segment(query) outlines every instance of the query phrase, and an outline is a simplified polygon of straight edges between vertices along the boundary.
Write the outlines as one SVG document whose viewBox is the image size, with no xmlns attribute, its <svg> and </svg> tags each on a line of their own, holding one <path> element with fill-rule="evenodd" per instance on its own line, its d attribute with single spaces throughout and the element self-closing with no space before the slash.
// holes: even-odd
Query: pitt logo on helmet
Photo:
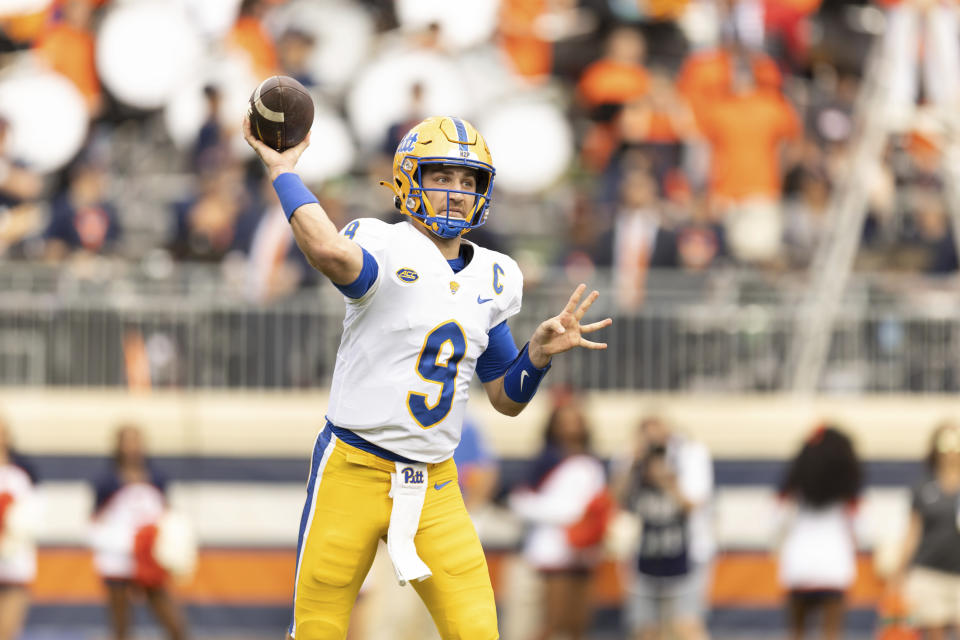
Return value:
<svg viewBox="0 0 960 640">
<path fill-rule="evenodd" d="M 398 147 L 397 152 L 402 153 L 407 153 L 413 151 L 418 136 L 417 132 L 413 131 L 405 136 Z"/>
<path fill-rule="evenodd" d="M 396 207 L 404 214 L 409 215 L 436 235 L 445 238 L 453 238 L 483 224 L 488 214 L 495 172 L 489 150 L 484 139 L 472 124 L 460 118 L 435 116 L 423 120 L 409 131 L 398 146 L 393 163 L 393 182 L 379 182 L 394 191 Z M 424 188 L 422 170 L 429 165 L 441 165 L 467 167 L 477 172 L 475 191 L 466 191 L 434 187 Z M 473 198 L 473 206 L 460 217 L 450 217 L 449 212 L 450 194 L 462 194 Z M 446 211 L 436 212 L 425 192 L 440 192 L 446 194 L 448 206 Z"/>
</svg>

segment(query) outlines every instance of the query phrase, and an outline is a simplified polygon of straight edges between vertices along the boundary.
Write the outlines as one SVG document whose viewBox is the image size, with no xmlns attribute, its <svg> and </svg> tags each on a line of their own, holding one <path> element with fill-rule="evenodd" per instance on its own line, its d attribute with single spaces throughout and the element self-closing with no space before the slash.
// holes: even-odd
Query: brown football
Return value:
<svg viewBox="0 0 960 640">
<path fill-rule="evenodd" d="M 276 150 L 282 151 L 299 143 L 310 130 L 314 117 L 314 107 L 312 99 L 305 87 L 295 79 L 287 76 L 273 76 L 263 81 L 254 91 L 250 98 L 248 111 L 253 135 Z"/>
</svg>

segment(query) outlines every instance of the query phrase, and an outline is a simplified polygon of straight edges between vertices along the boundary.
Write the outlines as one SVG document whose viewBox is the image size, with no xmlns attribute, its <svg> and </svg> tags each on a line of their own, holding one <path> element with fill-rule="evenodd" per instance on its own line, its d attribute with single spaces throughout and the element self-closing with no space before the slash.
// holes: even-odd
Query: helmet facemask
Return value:
<svg viewBox="0 0 960 640">
<path fill-rule="evenodd" d="M 493 170 L 490 165 L 476 160 L 439 157 L 414 158 L 409 156 L 402 163 L 400 169 L 411 186 L 409 195 L 400 207 L 402 211 L 414 217 L 436 235 L 443 238 L 453 238 L 481 225 L 485 222 L 490 202 L 490 192 Z M 435 187 L 423 188 L 423 170 L 433 165 L 460 166 L 476 170 L 476 191 L 471 191 Z M 463 213 L 464 218 L 450 216 L 450 194 L 462 194 L 473 199 L 473 207 Z M 445 204 L 441 213 L 434 211 L 432 204 L 426 192 L 445 192 Z"/>
<path fill-rule="evenodd" d="M 450 116 L 433 116 L 424 120 L 412 128 L 401 141 L 394 156 L 392 181 L 379 183 L 393 191 L 397 208 L 404 214 L 410 216 L 438 237 L 454 238 L 485 223 L 489 210 L 495 172 L 491 155 L 484 139 L 473 125 L 459 118 Z M 444 165 L 454 168 L 469 168 L 476 172 L 476 191 L 464 191 L 434 186 L 423 188 L 423 170 L 433 165 Z M 474 202 L 471 210 L 462 212 L 463 218 L 449 216 L 451 194 L 473 197 Z M 445 201 L 437 204 L 444 208 L 441 212 L 435 211 L 428 194 L 444 191 Z"/>
</svg>

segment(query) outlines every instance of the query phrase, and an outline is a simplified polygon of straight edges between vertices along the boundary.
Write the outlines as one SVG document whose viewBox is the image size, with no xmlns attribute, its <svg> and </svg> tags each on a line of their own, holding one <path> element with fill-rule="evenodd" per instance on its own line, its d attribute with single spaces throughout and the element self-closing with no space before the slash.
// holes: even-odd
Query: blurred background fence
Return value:
<svg viewBox="0 0 960 640">
<path fill-rule="evenodd" d="M 249 301 L 218 268 L 181 264 L 163 279 L 150 278 L 132 267 L 118 270 L 115 264 L 110 271 L 78 277 L 43 268 L 18 266 L 2 270 L 7 292 L 0 300 L 0 384 L 28 386 L 117 387 L 176 389 L 308 389 L 328 386 L 344 315 L 340 294 L 330 286 L 310 287 L 269 305 Z M 676 272 L 653 273 L 644 306 L 630 311 L 618 310 L 609 274 L 597 274 L 591 281 L 603 292 L 595 314 L 611 316 L 616 320 L 606 339 L 614 347 L 604 354 L 580 350 L 557 362 L 553 378 L 581 389 L 671 392 L 780 392 L 791 388 L 790 348 L 800 323 L 797 298 L 804 285 L 804 278 L 763 276 L 745 271 L 693 276 Z M 960 389 L 960 302 L 943 283 L 917 277 L 873 275 L 854 279 L 834 324 L 828 360 L 820 374 L 820 390 L 827 392 L 870 392 L 953 393 Z M 557 313 L 572 285 L 561 274 L 527 293 L 513 332 L 520 337 L 531 334 L 538 321 Z"/>
</svg>

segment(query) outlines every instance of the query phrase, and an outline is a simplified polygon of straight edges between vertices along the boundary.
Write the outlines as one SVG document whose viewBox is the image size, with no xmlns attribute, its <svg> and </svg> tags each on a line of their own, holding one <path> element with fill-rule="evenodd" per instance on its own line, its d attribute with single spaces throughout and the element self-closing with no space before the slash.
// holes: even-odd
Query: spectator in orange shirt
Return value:
<svg viewBox="0 0 960 640">
<path fill-rule="evenodd" d="M 578 86 L 578 98 L 594 122 L 585 134 L 582 147 L 583 161 L 586 166 L 598 172 L 605 168 L 621 140 L 616 121 L 625 103 L 642 98 L 648 93 L 650 81 L 648 72 L 644 67 L 645 43 L 641 34 L 635 29 L 628 27 L 618 27 L 607 37 L 605 56 L 588 65 L 581 76 Z"/>
<path fill-rule="evenodd" d="M 689 108 L 674 87 L 669 76 L 662 72 L 655 71 L 650 76 L 648 92 L 624 105 L 624 110 L 620 120 L 621 129 L 625 141 L 641 143 L 645 142 L 667 144 L 677 143 L 697 132 Z"/>
<path fill-rule="evenodd" d="M 6 52 L 20 49 L 33 43 L 44 31 L 52 10 L 49 6 L 38 9 L 30 9 L 17 11 L 12 14 L 5 12 L 0 17 L 0 49 Z"/>
<path fill-rule="evenodd" d="M 608 120 L 610 115 L 617 112 L 624 103 L 644 96 L 649 90 L 649 74 L 643 65 L 645 53 L 645 43 L 641 34 L 635 29 L 628 27 L 618 27 L 607 38 L 605 56 L 591 64 L 584 70 L 578 85 L 578 93 L 584 104 L 597 120 Z"/>
<path fill-rule="evenodd" d="M 758 85 L 748 61 L 742 60 L 735 68 L 732 94 L 715 97 L 709 104 L 701 105 L 700 125 L 711 151 L 709 184 L 710 196 L 723 216 L 730 248 L 734 258 L 744 262 L 767 262 L 779 255 L 783 224 L 780 211 L 781 179 L 780 153 L 783 143 L 800 139 L 801 126 L 796 113 L 783 96 Z"/>
<path fill-rule="evenodd" d="M 691 106 L 698 121 L 704 108 L 709 106 L 716 97 L 728 95 L 731 90 L 734 68 L 737 60 L 745 61 L 753 72 L 754 82 L 757 87 L 775 91 L 779 91 L 782 81 L 782 76 L 774 60 L 762 52 L 748 50 L 735 41 L 729 39 L 724 41 L 720 48 L 696 53 L 688 57 L 681 68 L 677 82 L 678 90 Z"/>
<path fill-rule="evenodd" d="M 85 98 L 91 117 L 97 116 L 102 108 L 102 98 L 100 82 L 96 71 L 95 56 L 95 37 L 91 29 L 94 7 L 94 0 L 64 0 L 61 6 L 59 19 L 51 24 L 35 44 L 35 49 L 39 56 L 49 64 L 52 69 L 70 79 Z"/>
<path fill-rule="evenodd" d="M 258 77 L 265 77 L 275 74 L 278 68 L 278 57 L 273 39 L 263 26 L 262 19 L 268 7 L 267 3 L 262 0 L 243 0 L 237 20 L 227 38 L 227 42 L 230 47 L 239 50 L 248 56 L 253 72 Z"/>
<path fill-rule="evenodd" d="M 497 31 L 497 43 L 509 60 L 515 73 L 531 84 L 541 84 L 558 71 L 555 60 L 555 46 L 564 41 L 584 34 L 583 24 L 590 19 L 584 19 L 584 12 L 578 0 L 501 0 Z"/>
<path fill-rule="evenodd" d="M 535 84 L 543 83 L 554 71 L 554 44 L 580 32 L 581 19 L 577 0 L 502 0 L 498 26 L 498 44 L 512 64 L 514 72 L 528 82 Z"/>
<path fill-rule="evenodd" d="M 535 27 L 536 20 L 547 10 L 547 0 L 504 0 L 501 8 L 498 26 L 500 45 L 512 63 L 516 74 L 537 82 L 549 74 L 552 66 L 552 45 L 537 33 Z"/>
<path fill-rule="evenodd" d="M 670 77 L 664 73 L 655 71 L 650 76 L 650 90 L 641 97 L 625 104 L 618 120 L 621 148 L 638 148 L 644 150 L 652 162 L 653 170 L 658 182 L 664 184 L 667 178 L 681 163 L 684 142 L 694 138 L 697 132 L 692 111 L 676 90 Z"/>
</svg>

